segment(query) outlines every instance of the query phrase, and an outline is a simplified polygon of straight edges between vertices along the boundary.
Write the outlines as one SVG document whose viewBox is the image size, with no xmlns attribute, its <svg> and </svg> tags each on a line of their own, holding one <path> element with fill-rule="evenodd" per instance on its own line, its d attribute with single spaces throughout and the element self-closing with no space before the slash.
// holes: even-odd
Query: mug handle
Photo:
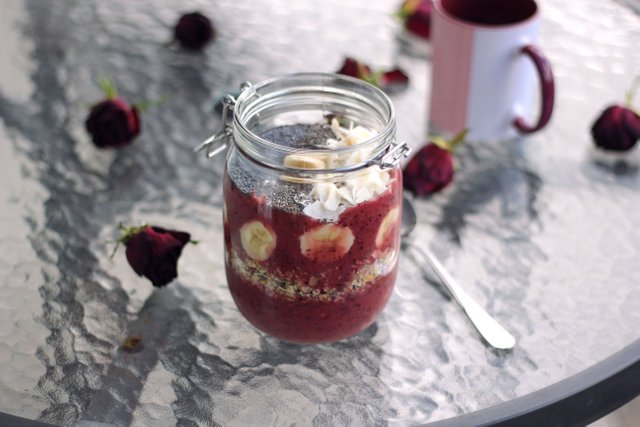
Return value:
<svg viewBox="0 0 640 427">
<path fill-rule="evenodd" d="M 544 54 L 537 48 L 531 45 L 526 45 L 520 51 L 527 56 L 533 61 L 539 77 L 541 88 L 541 110 L 540 115 L 536 124 L 532 126 L 526 123 L 524 119 L 519 116 L 514 119 L 513 123 L 520 133 L 526 134 L 535 132 L 543 128 L 549 121 L 553 112 L 555 92 L 555 88 L 553 75 L 550 63 Z"/>
</svg>

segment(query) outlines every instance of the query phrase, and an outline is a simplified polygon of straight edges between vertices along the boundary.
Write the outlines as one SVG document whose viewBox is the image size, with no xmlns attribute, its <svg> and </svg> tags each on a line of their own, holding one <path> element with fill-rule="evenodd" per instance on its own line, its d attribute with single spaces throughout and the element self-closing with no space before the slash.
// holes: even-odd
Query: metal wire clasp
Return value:
<svg viewBox="0 0 640 427">
<path fill-rule="evenodd" d="M 231 137 L 233 133 L 231 124 L 233 120 L 233 113 L 237 99 L 228 93 L 222 100 L 223 107 L 222 114 L 222 128 L 197 146 L 194 150 L 196 153 L 206 149 L 206 155 L 208 159 L 220 153 L 226 149 L 232 141 Z M 243 82 L 240 86 L 240 93 L 241 93 L 252 88 L 252 84 L 249 82 Z"/>
<path fill-rule="evenodd" d="M 381 168 L 391 168 L 397 166 L 402 158 L 405 158 L 409 156 L 411 149 L 406 142 L 399 143 L 391 143 L 389 147 L 385 153 L 373 162 Z"/>
</svg>

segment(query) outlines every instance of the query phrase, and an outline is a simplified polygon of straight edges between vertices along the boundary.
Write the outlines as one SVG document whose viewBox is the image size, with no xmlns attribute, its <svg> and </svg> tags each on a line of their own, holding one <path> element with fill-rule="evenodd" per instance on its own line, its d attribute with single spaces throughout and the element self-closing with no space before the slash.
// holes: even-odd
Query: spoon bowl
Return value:
<svg viewBox="0 0 640 427">
<path fill-rule="evenodd" d="M 435 256 L 435 255 L 428 250 L 411 243 L 408 238 L 417 225 L 417 217 L 415 209 L 411 200 L 404 194 L 403 201 L 401 224 L 401 233 L 403 246 L 412 248 L 413 250 L 421 255 L 435 272 L 447 289 L 453 298 L 464 311 L 471 322 L 488 344 L 497 349 L 509 349 L 513 348 L 516 342 L 515 338 L 466 293 L 449 273 Z"/>
<path fill-rule="evenodd" d="M 415 228 L 417 224 L 417 217 L 415 209 L 411 201 L 405 193 L 403 196 L 403 201 L 401 221 L 401 237 L 404 239 L 408 237 Z"/>
</svg>

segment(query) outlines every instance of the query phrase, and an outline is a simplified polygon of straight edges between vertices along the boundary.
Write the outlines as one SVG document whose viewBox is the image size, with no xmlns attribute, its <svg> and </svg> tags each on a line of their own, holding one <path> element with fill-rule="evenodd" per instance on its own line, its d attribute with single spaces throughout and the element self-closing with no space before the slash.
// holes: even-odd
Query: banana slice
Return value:
<svg viewBox="0 0 640 427">
<path fill-rule="evenodd" d="M 259 261 L 263 261 L 269 258 L 276 246 L 276 235 L 271 229 L 267 227 L 259 220 L 254 220 L 246 223 L 240 228 L 241 243 L 244 250 L 252 259 Z"/>
<path fill-rule="evenodd" d="M 283 160 L 284 166 L 297 169 L 324 169 L 328 167 L 332 167 L 330 157 L 319 153 L 308 153 L 304 154 L 294 153 L 286 156 Z M 310 182 L 308 178 L 286 175 L 282 175 L 281 179 L 290 182 L 299 183 L 303 183 L 305 184 Z"/>
<path fill-rule="evenodd" d="M 331 262 L 339 259 L 348 253 L 355 239 L 351 229 L 335 224 L 325 224 L 314 228 L 304 233 L 300 238 L 300 248 L 303 255 L 308 258 L 320 262 Z"/>
<path fill-rule="evenodd" d="M 380 225 L 376 236 L 375 243 L 378 248 L 382 247 L 390 236 L 390 232 L 395 228 L 398 223 L 399 216 L 400 212 L 398 207 L 393 207 L 387 214 L 382 221 Z"/>
<path fill-rule="evenodd" d="M 226 225 L 227 225 L 227 208 L 226 203 L 227 202 L 223 203 L 223 224 Z"/>
<path fill-rule="evenodd" d="M 326 165 L 323 159 L 318 156 L 315 156 L 311 154 L 290 154 L 285 157 L 283 161 L 284 165 L 291 168 L 304 169 L 324 169 Z"/>
</svg>

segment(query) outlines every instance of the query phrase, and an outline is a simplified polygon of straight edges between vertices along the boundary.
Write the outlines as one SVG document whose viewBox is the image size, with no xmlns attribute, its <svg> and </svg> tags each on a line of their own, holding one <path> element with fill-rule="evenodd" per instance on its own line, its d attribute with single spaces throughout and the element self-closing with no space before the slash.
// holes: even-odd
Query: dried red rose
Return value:
<svg viewBox="0 0 640 427">
<path fill-rule="evenodd" d="M 91 136 L 94 144 L 100 148 L 117 148 L 131 143 L 135 137 L 139 134 L 141 124 L 137 108 L 128 104 L 126 101 L 117 97 L 112 99 L 107 99 L 99 102 L 92 107 L 90 113 L 85 122 L 86 129 Z"/>
<path fill-rule="evenodd" d="M 177 263 L 184 247 L 188 243 L 196 243 L 191 241 L 189 233 L 152 226 L 144 225 L 140 227 L 120 227 L 124 232 L 120 240 L 126 247 L 126 256 L 129 263 L 136 273 L 149 279 L 155 287 L 163 287 L 177 277 Z"/>
<path fill-rule="evenodd" d="M 429 39 L 431 32 L 431 24 L 432 4 L 430 0 L 405 0 L 402 4 L 397 14 L 404 21 L 404 28 L 410 33 L 424 39 Z"/>
<path fill-rule="evenodd" d="M 591 128 L 591 134 L 596 145 L 603 149 L 613 151 L 627 151 L 634 147 L 640 137 L 640 116 L 630 109 L 623 106 L 614 105 L 605 109 L 593 124 Z"/>
<path fill-rule="evenodd" d="M 454 175 L 453 160 L 450 152 L 433 143 L 429 143 L 416 153 L 407 164 L 403 171 L 403 184 L 405 188 L 413 192 L 417 195 L 424 195 L 436 192 L 447 186 L 452 180 Z"/>
<path fill-rule="evenodd" d="M 131 143 L 135 137 L 139 134 L 141 129 L 140 110 L 138 106 L 129 104 L 123 99 L 118 97 L 117 90 L 113 82 L 106 78 L 99 78 L 98 83 L 106 98 L 92 106 L 89 114 L 85 122 L 85 127 L 88 133 L 92 136 L 92 140 L 95 145 L 100 148 L 118 148 Z"/>
<path fill-rule="evenodd" d="M 395 68 L 390 70 L 373 72 L 370 66 L 351 57 L 346 57 L 342 66 L 336 73 L 345 75 L 361 79 L 381 88 L 386 91 L 394 91 L 407 86 L 409 81 L 408 75 L 401 68 Z"/>
<path fill-rule="evenodd" d="M 635 94 L 640 87 L 640 74 L 635 79 L 626 94 L 625 105 L 613 105 L 606 108 L 600 115 L 593 124 L 591 128 L 591 134 L 596 145 L 603 149 L 613 151 L 627 151 L 634 147 L 640 137 L 640 116 L 632 108 L 633 99 Z"/>
<path fill-rule="evenodd" d="M 440 138 L 435 138 L 418 151 L 410 160 L 405 167 L 403 171 L 403 186 L 417 195 L 425 195 L 437 192 L 445 187 L 452 182 L 454 175 L 454 167 L 452 153 L 453 149 L 463 141 L 467 132 L 466 130 L 456 135 L 451 141 L 446 141 Z"/>
<path fill-rule="evenodd" d="M 210 42 L 215 36 L 215 31 L 210 19 L 198 12 L 193 12 L 182 15 L 174 27 L 174 38 L 186 49 L 194 51 L 200 50 Z"/>
</svg>

